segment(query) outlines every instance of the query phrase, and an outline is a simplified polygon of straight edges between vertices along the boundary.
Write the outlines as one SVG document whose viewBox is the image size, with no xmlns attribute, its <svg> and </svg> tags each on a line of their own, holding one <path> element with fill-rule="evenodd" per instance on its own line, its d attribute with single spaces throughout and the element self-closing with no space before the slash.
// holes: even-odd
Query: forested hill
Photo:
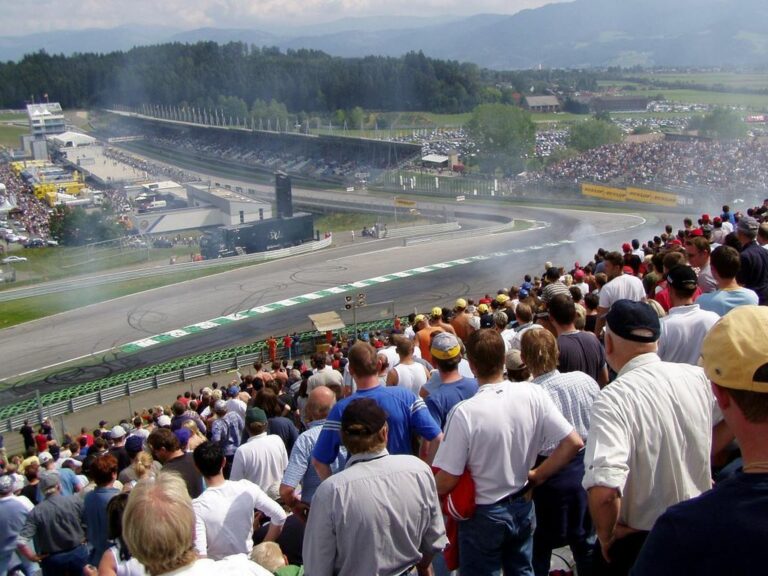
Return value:
<svg viewBox="0 0 768 576">
<path fill-rule="evenodd" d="M 487 98 L 481 80 L 482 71 L 475 65 L 431 59 L 418 52 L 399 57 L 338 58 L 317 51 L 297 50 L 284 53 L 275 48 L 254 48 L 242 43 L 216 44 L 211 41 L 188 45 L 179 43 L 135 48 L 129 51 L 104 54 L 76 54 L 68 57 L 47 55 L 43 52 L 27 56 L 17 63 L 9 62 L 0 64 L 0 108 L 19 107 L 32 98 L 41 99 L 45 93 L 67 108 L 111 104 L 138 105 L 144 103 L 214 107 L 220 104 L 220 97 L 239 98 L 249 107 L 256 100 L 282 102 L 290 111 L 331 111 L 359 106 L 369 109 L 388 110 L 426 110 L 438 112 L 467 111 Z"/>
</svg>

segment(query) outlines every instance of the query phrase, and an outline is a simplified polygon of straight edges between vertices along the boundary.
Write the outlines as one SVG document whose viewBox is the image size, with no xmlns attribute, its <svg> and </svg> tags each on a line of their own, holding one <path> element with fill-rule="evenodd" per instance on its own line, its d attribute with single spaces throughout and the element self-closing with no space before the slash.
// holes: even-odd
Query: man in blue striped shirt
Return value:
<svg viewBox="0 0 768 576">
<path fill-rule="evenodd" d="M 331 389 L 325 386 L 319 386 L 310 392 L 306 408 L 306 414 L 309 421 L 307 430 L 299 436 L 294 445 L 288 465 L 285 471 L 280 489 L 280 497 L 286 505 L 293 506 L 299 501 L 305 504 L 310 504 L 313 496 L 321 480 L 311 463 L 312 452 L 328 415 L 336 402 L 335 395 Z M 346 459 L 346 450 L 342 448 L 337 458 L 331 465 L 331 473 L 336 473 L 339 469 L 343 469 Z M 296 497 L 296 488 L 301 485 L 300 499 Z"/>
<path fill-rule="evenodd" d="M 322 429 L 312 453 L 313 465 L 322 480 L 332 475 L 330 465 L 338 455 L 341 444 L 340 434 L 341 420 L 345 408 L 352 400 L 360 398 L 372 398 L 386 411 L 389 430 L 387 448 L 390 454 L 413 454 L 412 432 L 424 439 L 421 450 L 421 455 L 430 461 L 442 437 L 441 429 L 429 413 L 424 401 L 410 391 L 400 387 L 386 387 L 381 385 L 378 378 L 377 353 L 374 347 L 359 340 L 349 351 L 349 370 L 357 385 L 357 392 L 351 396 L 342 400 L 333 407 Z"/>
</svg>

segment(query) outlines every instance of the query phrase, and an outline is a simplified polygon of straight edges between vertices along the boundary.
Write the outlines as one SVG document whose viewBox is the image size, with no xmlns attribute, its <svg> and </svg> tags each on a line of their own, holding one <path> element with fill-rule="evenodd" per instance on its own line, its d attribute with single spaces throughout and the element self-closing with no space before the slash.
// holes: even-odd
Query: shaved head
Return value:
<svg viewBox="0 0 768 576">
<path fill-rule="evenodd" d="M 312 420 L 320 420 L 325 419 L 336 402 L 336 395 L 329 387 L 323 386 L 318 386 L 311 391 L 309 395 L 306 409 L 308 414 Z"/>
</svg>

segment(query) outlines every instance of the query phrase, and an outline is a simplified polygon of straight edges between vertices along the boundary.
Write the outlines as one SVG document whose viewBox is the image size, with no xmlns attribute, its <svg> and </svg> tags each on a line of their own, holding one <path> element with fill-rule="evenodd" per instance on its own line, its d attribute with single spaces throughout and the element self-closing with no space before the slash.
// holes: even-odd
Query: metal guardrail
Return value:
<svg viewBox="0 0 768 576">
<path fill-rule="evenodd" d="M 20 429 L 25 419 L 36 423 L 42 416 L 53 417 L 78 411 L 91 406 L 104 404 L 113 400 L 134 395 L 140 392 L 174 384 L 202 376 L 214 374 L 250 365 L 253 361 L 264 357 L 267 348 L 265 342 L 261 341 L 252 344 L 198 355 L 81 384 L 41 395 L 39 405 L 34 397 L 0 409 L 0 432 L 10 432 Z M 379 330 L 391 326 L 393 318 L 358 324 L 359 331 Z M 300 342 L 310 341 L 323 335 L 319 332 L 309 331 L 300 334 Z"/>
</svg>

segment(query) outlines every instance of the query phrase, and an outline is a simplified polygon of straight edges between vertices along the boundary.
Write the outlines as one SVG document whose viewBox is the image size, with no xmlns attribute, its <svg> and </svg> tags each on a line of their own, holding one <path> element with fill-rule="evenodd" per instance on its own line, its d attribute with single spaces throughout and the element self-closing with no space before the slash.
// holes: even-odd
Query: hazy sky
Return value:
<svg viewBox="0 0 768 576">
<path fill-rule="evenodd" d="M 391 15 L 431 16 L 437 13 L 445 15 L 467 15 L 481 13 L 512 14 L 522 9 L 540 6 L 558 0 L 406 0 L 37 0 L 33 3 L 16 0 L 0 0 L 0 35 L 19 35 L 60 29 L 107 28 L 132 23 L 190 29 L 201 27 L 243 28 L 247 27 L 264 28 L 273 23 L 284 25 L 317 23 L 348 17 Z"/>
</svg>

